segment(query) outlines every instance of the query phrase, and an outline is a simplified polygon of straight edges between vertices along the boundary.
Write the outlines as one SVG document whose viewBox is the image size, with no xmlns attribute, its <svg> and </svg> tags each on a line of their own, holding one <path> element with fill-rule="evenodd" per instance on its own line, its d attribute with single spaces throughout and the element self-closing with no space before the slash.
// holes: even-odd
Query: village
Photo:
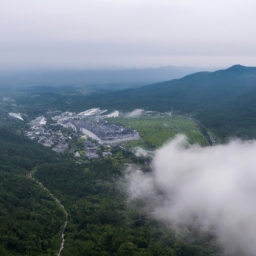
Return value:
<svg viewBox="0 0 256 256">
<path fill-rule="evenodd" d="M 111 151 L 111 147 L 120 146 L 120 143 L 131 140 L 137 140 L 141 138 L 138 132 L 110 122 L 105 118 L 118 117 L 118 111 L 116 111 L 107 115 L 102 115 L 107 111 L 94 108 L 77 114 L 73 112 L 48 111 L 45 116 L 40 116 L 33 120 L 29 124 L 29 128 L 25 130 L 25 135 L 31 139 L 36 141 L 44 146 L 51 148 L 55 152 L 60 153 L 71 152 L 76 158 L 95 159 L 102 157 L 108 157 L 112 155 Z"/>
</svg>

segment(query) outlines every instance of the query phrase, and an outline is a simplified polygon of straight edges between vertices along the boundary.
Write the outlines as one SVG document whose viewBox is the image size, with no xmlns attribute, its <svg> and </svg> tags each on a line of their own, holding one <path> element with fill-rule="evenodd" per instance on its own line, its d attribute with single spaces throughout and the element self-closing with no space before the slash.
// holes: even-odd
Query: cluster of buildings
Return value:
<svg viewBox="0 0 256 256">
<path fill-rule="evenodd" d="M 100 156 L 98 152 L 99 150 L 99 148 L 97 144 L 89 140 L 85 140 L 84 143 L 85 154 L 88 159 L 96 159 L 102 156 L 103 157 L 113 156 L 111 152 L 102 152 Z"/>
<path fill-rule="evenodd" d="M 72 124 L 73 124 L 76 130 L 83 134 L 87 135 L 92 138 L 96 140 L 100 144 L 114 144 L 124 142 L 124 141 L 140 139 L 139 133 L 133 130 L 127 129 L 123 126 L 110 123 L 107 120 L 101 119 L 97 117 L 89 117 L 85 119 L 74 119 L 67 121 Z"/>
<path fill-rule="evenodd" d="M 110 151 L 103 152 L 99 150 L 99 144 L 106 145 L 115 145 L 118 143 L 129 140 L 140 139 L 139 133 L 133 130 L 127 129 L 120 125 L 110 123 L 104 118 L 111 116 L 117 116 L 117 111 L 113 112 L 115 114 L 102 115 L 108 110 L 91 109 L 77 114 L 72 112 L 47 112 L 47 119 L 43 116 L 38 117 L 30 122 L 30 128 L 25 133 L 28 138 L 37 140 L 40 143 L 45 146 L 50 147 L 56 152 L 61 153 L 69 149 L 71 140 L 75 137 L 83 137 L 84 141 L 83 143 L 84 149 L 84 153 L 81 155 L 77 149 L 72 149 L 75 157 L 79 158 L 84 154 L 89 159 L 95 159 L 101 157 L 107 157 L 112 155 Z M 95 141 L 95 142 L 86 138 L 89 137 Z M 47 120 L 50 121 L 48 124 Z"/>
<path fill-rule="evenodd" d="M 99 144 L 97 144 L 94 142 L 88 139 L 85 139 L 83 143 L 84 149 L 84 153 L 86 157 L 90 160 L 92 159 L 96 159 L 102 157 L 107 157 L 112 156 L 112 153 L 108 151 L 104 151 L 103 153 L 99 146 Z M 81 155 L 77 150 L 74 155 L 76 158 L 80 158 L 81 156 Z"/>
<path fill-rule="evenodd" d="M 39 143 L 47 147 L 52 147 L 53 151 L 61 153 L 68 149 L 68 145 L 70 145 L 66 142 L 72 138 L 70 137 L 64 136 L 62 131 L 60 130 L 62 129 L 52 129 L 51 126 L 45 125 L 47 124 L 47 120 L 44 116 L 40 116 L 30 122 L 30 126 L 29 130 L 25 131 L 25 135 L 31 139 L 37 140 L 38 142 Z"/>
<path fill-rule="evenodd" d="M 70 128 L 74 132 L 86 135 L 97 141 L 100 144 L 114 144 L 119 143 L 130 140 L 135 140 L 140 139 L 139 133 L 135 131 L 116 124 L 110 123 L 105 118 L 112 117 L 118 117 L 119 113 L 118 111 L 114 111 L 113 113 L 107 114 L 106 113 L 107 110 L 101 110 L 97 108 L 93 108 L 95 109 L 90 109 L 86 111 L 78 113 L 78 114 L 70 112 L 65 112 L 51 118 L 55 121 L 60 125 L 66 128 Z"/>
</svg>

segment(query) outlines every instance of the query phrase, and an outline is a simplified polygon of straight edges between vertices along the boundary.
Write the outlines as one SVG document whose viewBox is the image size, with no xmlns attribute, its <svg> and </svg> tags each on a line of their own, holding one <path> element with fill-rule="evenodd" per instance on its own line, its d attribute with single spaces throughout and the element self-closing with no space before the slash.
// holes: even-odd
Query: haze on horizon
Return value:
<svg viewBox="0 0 256 256">
<path fill-rule="evenodd" d="M 135 0 L 67 0 L 41 1 L 25 0 L 21 1 L 11 0 L 7 1 L 0 1 L 0 69 L 53 68 L 105 68 L 122 67 L 126 68 L 135 67 L 140 68 L 166 66 L 185 66 L 211 68 L 218 68 L 227 67 L 237 63 L 248 66 L 256 66 L 256 37 L 254 30 L 256 23 L 256 18 L 255 14 L 256 4 L 255 0 L 218 0 L 214 1 L 194 0 Z"/>
</svg>

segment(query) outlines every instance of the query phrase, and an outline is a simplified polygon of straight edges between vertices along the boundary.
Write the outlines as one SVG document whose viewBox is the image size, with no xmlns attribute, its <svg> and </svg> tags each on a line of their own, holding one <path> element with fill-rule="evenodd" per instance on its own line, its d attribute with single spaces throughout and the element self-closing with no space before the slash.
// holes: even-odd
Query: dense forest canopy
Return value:
<svg viewBox="0 0 256 256">
<path fill-rule="evenodd" d="M 1 92 L 0 118 L 1 122 L 0 135 L 0 255 L 56 255 L 60 247 L 62 230 L 66 219 L 65 210 L 68 214 L 68 222 L 65 232 L 65 246 L 60 255 L 170 255 L 174 256 L 191 255 L 221 255 L 214 236 L 210 234 L 201 234 L 192 228 L 187 235 L 177 237 L 175 232 L 149 217 L 141 210 L 140 203 L 127 205 L 127 196 L 120 182 L 123 180 L 127 166 L 136 165 L 145 173 L 151 171 L 150 158 L 135 155 L 126 149 L 115 146 L 111 147 L 111 156 L 90 161 L 77 161 L 71 153 L 58 154 L 26 138 L 22 135 L 29 121 L 39 115 L 44 115 L 48 110 L 81 111 L 94 107 L 130 111 L 137 108 L 162 112 L 170 111 L 176 115 L 171 121 L 170 117 L 131 119 L 121 118 L 115 120 L 119 123 L 141 131 L 144 146 L 154 149 L 162 145 L 164 141 L 181 131 L 188 135 L 192 143 L 208 145 L 202 130 L 210 130 L 215 136 L 224 140 L 231 136 L 246 138 L 255 138 L 256 106 L 256 69 L 237 65 L 227 69 L 214 72 L 200 72 L 178 79 L 133 89 L 104 93 L 85 93 L 79 88 L 46 86 L 32 87 L 22 86 L 18 88 L 5 86 Z M 22 113 L 24 120 L 17 120 L 8 116 L 9 112 Z M 77 138 L 70 145 L 78 145 L 80 150 L 84 150 L 82 142 Z M 56 201 L 55 196 L 61 202 L 65 209 Z M 156 131 L 162 134 L 159 137 Z M 102 145 L 99 150 L 105 149 Z"/>
<path fill-rule="evenodd" d="M 63 211 L 50 195 L 30 177 L 30 173 L 61 201 L 69 215 L 67 228 L 65 232 L 66 243 L 61 255 L 172 255 L 213 255 L 214 249 L 214 241 L 211 237 L 205 238 L 198 236 L 193 243 L 175 237 L 174 233 L 145 215 L 136 207 L 129 207 L 126 203 L 126 196 L 116 181 L 122 178 L 125 164 L 130 163 L 142 166 L 148 163 L 148 159 L 136 157 L 130 152 L 121 150 L 117 147 L 112 149 L 113 157 L 100 159 L 90 163 L 78 164 L 68 155 L 59 156 L 48 149 L 36 143 L 14 133 L 4 128 L 0 128 L 0 174 L 1 178 L 0 187 L 1 220 L 0 229 L 0 249 L 1 255 L 56 255 L 61 241 L 60 236 L 65 217 Z"/>
</svg>

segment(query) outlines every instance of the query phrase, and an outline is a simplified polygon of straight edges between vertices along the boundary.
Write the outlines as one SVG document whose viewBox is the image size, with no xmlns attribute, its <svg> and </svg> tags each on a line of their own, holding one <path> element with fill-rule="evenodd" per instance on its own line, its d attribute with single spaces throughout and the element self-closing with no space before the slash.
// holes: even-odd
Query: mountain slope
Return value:
<svg viewBox="0 0 256 256">
<path fill-rule="evenodd" d="M 16 134 L 0 126 L 0 256 L 16 256 L 20 255 L 39 256 L 43 255 L 52 256 L 57 255 L 61 242 L 61 232 L 65 219 L 63 211 L 46 189 L 59 199 L 68 211 L 69 219 L 65 233 L 65 246 L 60 256 L 77 256 L 86 255 L 90 256 L 131 255 L 153 255 L 157 256 L 168 255 L 189 255 L 193 256 L 204 255 L 216 255 L 217 247 L 214 239 L 196 234 L 193 242 L 188 243 L 186 239 L 176 238 L 172 230 L 168 230 L 165 226 L 146 216 L 138 206 L 127 203 L 124 183 L 122 182 L 125 169 L 124 164 L 130 163 L 147 166 L 149 159 L 134 156 L 131 152 L 122 150 L 117 147 L 112 149 L 112 157 L 98 159 L 89 163 L 77 164 L 67 155 L 60 156 L 45 147 Z M 33 175 L 42 185 L 34 181 L 29 174 L 32 170 Z"/>
<path fill-rule="evenodd" d="M 64 220 L 63 211 L 49 195 L 46 191 L 42 190 L 29 176 L 29 172 L 35 167 L 45 162 L 55 162 L 59 159 L 54 153 L 38 144 L 11 132 L 7 128 L 0 127 L 0 255 L 54 255 L 59 248 L 60 244 L 60 233 Z"/>
<path fill-rule="evenodd" d="M 99 106 L 103 108 L 115 108 L 125 110 L 130 110 L 136 108 L 141 108 L 149 110 L 166 111 L 174 110 L 176 112 L 193 114 L 197 118 L 207 127 L 211 129 L 223 138 L 230 136 L 237 136 L 247 138 L 256 137 L 256 67 L 245 67 L 240 65 L 236 65 L 225 70 L 221 70 L 214 72 L 201 72 L 186 76 L 183 78 L 141 87 L 140 88 L 103 94 L 95 94 L 88 97 L 77 99 L 76 106 L 93 107 Z"/>
</svg>

